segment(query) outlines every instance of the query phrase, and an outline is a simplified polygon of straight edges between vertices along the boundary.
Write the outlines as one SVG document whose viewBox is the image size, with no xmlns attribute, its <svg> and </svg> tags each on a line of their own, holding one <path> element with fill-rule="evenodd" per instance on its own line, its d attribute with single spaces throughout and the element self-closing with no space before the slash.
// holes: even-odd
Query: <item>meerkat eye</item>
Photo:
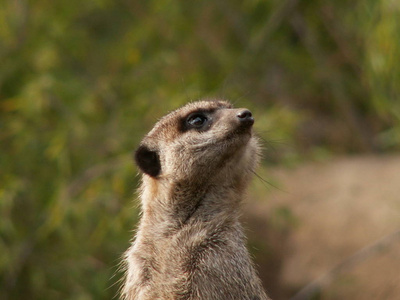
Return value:
<svg viewBox="0 0 400 300">
<path fill-rule="evenodd" d="M 202 113 L 194 113 L 196 114 L 191 114 L 186 120 L 188 127 L 193 128 L 197 128 L 197 129 L 201 128 L 207 123 L 208 119 L 206 115 Z"/>
</svg>

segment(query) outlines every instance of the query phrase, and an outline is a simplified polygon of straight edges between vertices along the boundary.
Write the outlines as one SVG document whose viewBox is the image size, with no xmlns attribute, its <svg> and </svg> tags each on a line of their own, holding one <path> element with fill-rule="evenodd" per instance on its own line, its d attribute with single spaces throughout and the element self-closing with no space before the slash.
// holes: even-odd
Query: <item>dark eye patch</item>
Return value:
<svg viewBox="0 0 400 300">
<path fill-rule="evenodd" d="M 207 122 L 208 121 L 208 117 L 203 113 L 196 113 L 189 115 L 189 116 L 186 120 L 186 124 L 188 128 L 194 128 L 199 129 L 203 127 Z"/>
<path fill-rule="evenodd" d="M 215 110 L 198 110 L 189 114 L 185 117 L 181 119 L 180 126 L 180 131 L 183 132 L 190 130 L 204 131 L 210 128 L 210 127 L 212 120 L 212 114 Z"/>
</svg>

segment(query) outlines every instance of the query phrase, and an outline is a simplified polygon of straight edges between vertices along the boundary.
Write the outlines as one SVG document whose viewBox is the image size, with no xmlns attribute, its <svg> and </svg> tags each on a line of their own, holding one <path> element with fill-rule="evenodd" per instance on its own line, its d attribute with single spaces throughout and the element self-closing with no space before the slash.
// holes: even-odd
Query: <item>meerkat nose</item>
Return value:
<svg viewBox="0 0 400 300">
<path fill-rule="evenodd" d="M 253 119 L 251 111 L 247 110 L 243 110 L 237 113 L 237 115 L 236 115 L 240 122 L 245 125 L 253 125 L 254 121 L 254 117 Z"/>
</svg>

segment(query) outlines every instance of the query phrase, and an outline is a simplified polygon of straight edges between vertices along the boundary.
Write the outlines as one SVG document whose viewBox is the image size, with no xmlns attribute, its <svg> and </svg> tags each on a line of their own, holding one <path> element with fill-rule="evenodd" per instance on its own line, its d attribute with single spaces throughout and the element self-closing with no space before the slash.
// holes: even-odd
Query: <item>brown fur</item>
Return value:
<svg viewBox="0 0 400 300">
<path fill-rule="evenodd" d="M 141 192 L 142 216 L 135 240 L 126 254 L 126 276 L 121 298 L 128 300 L 139 299 L 236 299 L 245 300 L 268 299 L 262 288 L 262 284 L 255 271 L 245 245 L 245 237 L 239 221 L 240 211 L 239 206 L 249 180 L 258 162 L 258 147 L 257 140 L 252 133 L 252 118 L 240 119 L 237 115 L 245 109 L 234 109 L 231 104 L 225 101 L 201 101 L 191 103 L 163 117 L 145 137 L 136 153 L 136 161 L 143 173 Z M 197 114 L 206 118 L 202 126 L 193 128 L 189 120 L 192 115 L 197 122 L 202 123 L 196 118 Z"/>
</svg>

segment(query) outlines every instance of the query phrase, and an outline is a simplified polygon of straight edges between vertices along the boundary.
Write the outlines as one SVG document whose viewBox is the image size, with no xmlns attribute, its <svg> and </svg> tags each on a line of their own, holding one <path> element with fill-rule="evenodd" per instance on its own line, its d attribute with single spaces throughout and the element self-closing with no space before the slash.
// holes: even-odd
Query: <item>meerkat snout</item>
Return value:
<svg viewBox="0 0 400 300">
<path fill-rule="evenodd" d="M 242 123 L 250 125 L 250 126 L 254 124 L 254 119 L 252 115 L 251 111 L 250 111 L 246 109 L 237 113 L 237 117 Z"/>
</svg>

